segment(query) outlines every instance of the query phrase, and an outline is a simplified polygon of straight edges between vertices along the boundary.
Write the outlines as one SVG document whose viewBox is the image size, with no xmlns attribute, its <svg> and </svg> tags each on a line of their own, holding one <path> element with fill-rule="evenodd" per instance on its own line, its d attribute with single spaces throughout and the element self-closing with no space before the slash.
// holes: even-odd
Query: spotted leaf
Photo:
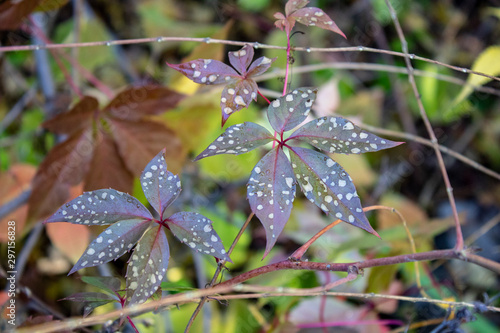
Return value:
<svg viewBox="0 0 500 333">
<path fill-rule="evenodd" d="M 246 75 L 248 66 L 249 66 L 254 56 L 254 51 L 252 46 L 248 44 L 244 45 L 240 50 L 233 52 L 229 52 L 228 56 L 231 64 L 236 70 L 244 76 Z"/>
<path fill-rule="evenodd" d="M 307 26 L 317 26 L 323 29 L 332 31 L 346 38 L 345 34 L 341 31 L 334 21 L 322 10 L 318 8 L 312 7 L 302 8 L 295 11 L 290 16 L 296 19 L 296 21 Z"/>
<path fill-rule="evenodd" d="M 296 187 L 296 181 L 289 161 L 282 149 L 277 147 L 266 154 L 256 165 L 251 174 L 247 187 L 248 198 L 252 210 L 262 223 L 266 232 L 267 243 L 264 256 L 266 256 L 272 248 L 288 220 L 290 215 L 295 195 Z"/>
<path fill-rule="evenodd" d="M 169 249 L 166 236 L 161 225 L 157 225 L 147 231 L 139 241 L 134 250 L 128 264 L 126 276 L 127 300 L 127 304 L 135 304 L 145 302 L 158 288 L 166 273 L 169 259 Z"/>
<path fill-rule="evenodd" d="M 324 154 L 306 148 L 292 147 L 290 155 L 293 171 L 299 184 L 307 199 L 314 203 L 323 210 L 327 214 L 331 213 L 337 218 L 378 236 L 377 232 L 370 225 L 362 209 L 361 203 L 351 178 L 340 165 Z"/>
<path fill-rule="evenodd" d="M 341 117 L 323 117 L 307 123 L 295 131 L 288 139 L 296 139 L 310 144 L 320 149 L 330 153 L 357 154 L 376 151 L 393 147 L 403 143 L 383 139 L 373 134 L 362 130 L 351 122 Z"/>
<path fill-rule="evenodd" d="M 176 65 L 167 63 L 168 66 L 180 72 L 193 81 L 202 84 L 211 85 L 227 83 L 234 79 L 238 79 L 240 76 L 233 68 L 219 61 L 210 59 L 199 59 Z"/>
<path fill-rule="evenodd" d="M 111 224 L 117 221 L 137 218 L 146 219 L 153 219 L 152 215 L 137 199 L 125 193 L 111 189 L 103 189 L 95 191 L 86 192 L 64 205 L 55 213 L 50 217 L 45 220 L 45 222 L 69 222 L 74 224 L 95 225 L 104 225 Z"/>
<path fill-rule="evenodd" d="M 150 220 L 133 219 L 120 221 L 112 225 L 105 230 L 93 241 L 89 245 L 81 257 L 68 274 L 69 275 L 83 268 L 96 266 L 119 258 L 133 247 L 151 224 Z"/>
<path fill-rule="evenodd" d="M 254 61 L 248 69 L 247 77 L 253 77 L 258 76 L 262 74 L 268 70 L 271 67 L 272 63 L 278 58 L 274 58 L 260 57 Z"/>
<path fill-rule="evenodd" d="M 274 139 L 271 133 L 261 126 L 251 122 L 246 122 L 241 124 L 237 124 L 229 127 L 213 142 L 202 152 L 195 158 L 195 161 L 207 157 L 222 154 L 233 154 L 238 155 L 252 150 L 273 140 Z"/>
<path fill-rule="evenodd" d="M 267 113 L 269 121 L 272 126 L 279 134 L 292 129 L 304 121 L 309 113 L 316 97 L 317 90 L 309 88 L 299 88 L 275 100 L 269 105 Z"/>
<path fill-rule="evenodd" d="M 179 177 L 168 171 L 166 162 L 164 157 L 165 149 L 164 149 L 152 159 L 144 169 L 140 179 L 143 191 L 148 201 L 159 214 L 162 217 L 165 210 L 178 196 L 181 191 L 181 183 Z"/>
<path fill-rule="evenodd" d="M 286 3 L 285 8 L 285 12 L 287 16 L 294 12 L 295 11 L 306 6 L 309 2 L 308 0 L 290 0 Z"/>
<path fill-rule="evenodd" d="M 165 221 L 172 232 L 179 240 L 198 252 L 199 252 L 213 256 L 217 258 L 231 262 L 231 260 L 227 254 L 218 235 L 212 228 L 212 221 L 200 214 L 192 212 L 180 212 L 173 215 Z"/>
<path fill-rule="evenodd" d="M 258 87 L 255 81 L 251 79 L 243 79 L 231 83 L 225 86 L 222 92 L 221 97 L 221 101 L 220 105 L 222 114 L 222 126 L 223 126 L 231 114 L 249 106 L 252 100 L 256 100 Z"/>
</svg>

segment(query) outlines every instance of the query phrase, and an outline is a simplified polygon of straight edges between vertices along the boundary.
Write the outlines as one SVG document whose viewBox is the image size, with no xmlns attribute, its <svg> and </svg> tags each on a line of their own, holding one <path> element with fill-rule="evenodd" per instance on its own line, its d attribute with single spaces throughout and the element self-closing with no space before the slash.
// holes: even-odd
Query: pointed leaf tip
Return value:
<svg viewBox="0 0 500 333">
<path fill-rule="evenodd" d="M 44 221 L 45 223 L 54 222 L 69 222 L 74 224 L 93 225 L 104 225 L 111 224 L 117 221 L 137 218 L 148 219 L 153 218 L 150 212 L 135 198 L 126 193 L 110 189 L 95 190 L 97 191 L 86 192 L 64 205 L 55 213 Z"/>
<path fill-rule="evenodd" d="M 232 154 L 237 155 L 245 153 L 252 150 L 273 140 L 274 138 L 271 133 L 261 126 L 251 122 L 245 122 L 245 123 L 233 125 L 227 128 L 223 134 L 222 134 L 193 160 L 196 161 L 206 157 L 222 154 Z"/>
<path fill-rule="evenodd" d="M 357 154 L 369 152 L 373 152 L 394 147 L 402 143 L 400 142 L 395 142 L 387 139 L 381 138 L 369 132 L 363 130 L 345 118 L 339 117 L 322 117 L 307 123 L 290 135 L 289 139 L 294 139 L 311 144 L 317 148 L 330 153 Z"/>
</svg>

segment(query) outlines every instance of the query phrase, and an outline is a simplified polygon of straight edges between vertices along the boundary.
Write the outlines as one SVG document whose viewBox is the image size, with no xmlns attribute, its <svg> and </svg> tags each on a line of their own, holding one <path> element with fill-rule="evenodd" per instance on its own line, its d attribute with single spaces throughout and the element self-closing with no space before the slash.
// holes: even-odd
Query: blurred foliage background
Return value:
<svg viewBox="0 0 500 333">
<path fill-rule="evenodd" d="M 197 211 L 211 218 L 227 249 L 250 212 L 246 197 L 247 176 L 264 151 L 259 149 L 240 156 L 217 156 L 194 163 L 190 161 L 221 133 L 219 100 L 222 87 L 204 87 L 192 83 L 165 65 L 200 58 L 211 58 L 226 61 L 227 53 L 239 47 L 181 41 L 65 49 L 52 53 L 45 51 L 0 53 L 0 206 L 29 192 L 34 175 L 51 148 L 66 138 L 43 129 L 41 123 L 68 109 L 80 99 L 71 86 L 69 77 L 84 95 L 95 96 L 103 107 L 110 101 L 104 90 L 94 84 L 96 79 L 116 93 L 135 85 L 158 84 L 187 95 L 176 107 L 154 117 L 179 138 L 182 152 L 166 162 L 179 167 L 184 191 L 171 209 Z M 26 45 L 40 42 L 27 26 L 35 22 L 53 43 L 85 42 L 148 37 L 208 37 L 286 46 L 286 35 L 274 27 L 273 13 L 283 11 L 284 1 L 272 0 L 185 0 L 55 1 L 32 1 L 34 13 L 16 13 L 17 24 L 0 23 L 1 46 Z M 320 89 L 314 111 L 316 116 L 339 115 L 368 125 L 427 137 L 406 75 L 403 58 L 359 50 L 355 52 L 292 52 L 291 87 L 314 86 Z M 424 323 L 413 331 L 430 332 L 440 324 L 433 319 L 446 317 L 447 309 L 433 305 L 370 299 L 280 297 L 207 303 L 191 332 L 315 332 L 314 323 L 330 322 L 329 332 L 386 332 L 405 325 Z M 411 141 L 392 150 L 356 156 L 333 156 L 353 178 L 364 206 L 380 204 L 396 208 L 404 215 L 418 251 L 453 247 L 454 239 L 450 209 L 433 149 Z M 422 61 L 413 61 L 422 100 L 440 143 L 493 170 L 500 171 L 500 83 Z M 493 76 L 500 74 L 500 10 L 498 1 L 392 1 L 406 36 L 410 53 L 456 66 L 475 69 Z M 94 266 L 67 278 L 66 274 L 98 230 L 62 224 L 47 225 L 32 245 L 21 276 L 18 315 L 20 323 L 41 315 L 43 321 L 82 314 L 80 305 L 58 300 L 73 293 L 91 289 L 78 279 L 78 275 L 123 275 L 128 256 L 99 268 Z M 310 3 L 329 14 L 348 38 L 310 27 L 296 27 L 292 46 L 315 47 L 361 46 L 400 51 L 401 47 L 384 0 L 316 1 Z M 483 249 L 482 255 L 500 262 L 500 182 L 445 154 L 445 159 L 460 211 L 467 244 Z M 342 262 L 409 253 L 411 249 L 402 222 L 386 211 L 368 215 L 383 240 L 343 223 L 322 236 L 306 253 L 308 260 Z M 237 246 L 224 278 L 288 257 L 300 245 L 333 220 L 301 196 L 296 200 L 289 223 L 269 256 L 262 260 L 266 237 L 258 219 L 254 219 Z M 500 292 L 498 276 L 477 266 L 455 261 L 420 263 L 420 282 L 426 296 L 445 300 L 483 301 L 483 292 L 492 296 Z M 217 267 L 213 259 L 199 255 L 172 239 L 170 267 L 162 287 L 164 295 L 204 287 Z M 337 290 L 412 296 L 423 295 L 417 283 L 414 263 L 369 269 L 353 283 L 342 286 Z M 182 332 L 196 305 L 190 304 L 138 317 L 135 321 L 141 332 Z M 289 287 L 311 287 L 340 278 L 342 274 L 302 271 L 280 271 L 253 279 L 254 284 Z M 26 224 L 28 209 L 25 199 L 22 205 L 2 216 L 0 233 L 2 253 L 6 253 L 6 221 L 16 220 L 18 258 L 30 234 L 43 217 Z M 256 56 L 279 57 L 259 87 L 280 93 L 284 83 L 280 70 L 286 66 L 286 54 L 283 50 L 256 49 Z M 261 98 L 249 108 L 233 115 L 226 126 L 249 120 L 266 126 L 265 103 Z M 497 332 L 500 318 L 488 313 L 477 315 L 477 320 L 460 326 L 467 332 Z M 0 1 L 0 19 L 10 9 L 7 1 Z M 89 173 L 114 167 L 104 163 L 90 168 Z M 131 193 L 139 197 L 143 194 L 136 179 Z M 82 192 L 81 184 L 70 188 L 71 198 Z M 109 312 L 113 305 L 96 308 L 95 313 Z M 307 65 L 324 65 L 321 70 L 307 70 Z M 74 61 L 57 62 L 62 53 Z M 7 260 L 2 254 L 1 264 L 4 268 Z M 169 147 L 170 142 L 153 142 Z M 90 80 L 85 70 L 96 77 Z M 347 63 L 350 69 L 338 68 Z M 470 85 L 484 88 L 481 92 Z"/>
</svg>

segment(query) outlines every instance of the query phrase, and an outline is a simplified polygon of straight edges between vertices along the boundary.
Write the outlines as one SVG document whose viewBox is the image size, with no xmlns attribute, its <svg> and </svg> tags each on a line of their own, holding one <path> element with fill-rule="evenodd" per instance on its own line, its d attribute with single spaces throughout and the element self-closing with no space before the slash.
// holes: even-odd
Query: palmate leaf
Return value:
<svg viewBox="0 0 500 333">
<path fill-rule="evenodd" d="M 307 123 L 290 135 L 289 140 L 294 139 L 306 142 L 320 149 L 330 153 L 357 154 L 368 152 L 372 152 L 380 150 L 395 147 L 403 142 L 396 142 L 381 138 L 368 132 L 362 130 L 351 122 L 344 118 L 340 117 L 323 117 Z"/>
<path fill-rule="evenodd" d="M 290 155 L 293 171 L 307 199 L 314 203 L 326 213 L 330 213 L 340 220 L 344 221 L 378 236 L 377 232 L 370 225 L 363 211 L 358 195 L 350 177 L 341 166 L 324 154 L 305 148 L 294 147 L 290 149 Z"/>
<path fill-rule="evenodd" d="M 141 175 L 140 179 L 143 191 L 148 201 L 163 219 L 163 213 L 168 206 L 177 198 L 181 191 L 181 183 L 179 177 L 167 170 L 167 165 L 164 157 L 165 149 L 163 149 L 160 153 L 153 158 L 144 169 Z"/>
<path fill-rule="evenodd" d="M 199 252 L 207 254 L 226 261 L 232 262 L 223 246 L 219 236 L 213 229 L 211 220 L 200 214 L 192 212 L 179 212 L 169 217 L 166 222 L 173 234 L 180 240 L 191 248 Z"/>
<path fill-rule="evenodd" d="M 272 248 L 288 220 L 290 215 L 295 195 L 296 187 L 296 181 L 289 161 L 282 149 L 277 147 L 266 154 L 256 165 L 251 174 L 247 187 L 248 198 L 252 210 L 262 223 L 266 232 L 267 243 L 264 256 L 266 256 Z"/>
<path fill-rule="evenodd" d="M 194 159 L 194 161 L 210 156 L 213 156 L 221 154 L 231 154 L 238 155 L 252 150 L 275 139 L 268 130 L 261 126 L 251 122 L 246 122 L 241 124 L 238 124 L 228 127 L 223 134 L 222 134 Z"/>
<path fill-rule="evenodd" d="M 222 127 L 231 114 L 249 106 L 252 100 L 257 100 L 258 89 L 257 85 L 253 77 L 260 75 L 266 71 L 276 59 L 270 59 L 266 57 L 260 57 L 251 64 L 254 54 L 253 48 L 250 44 L 246 44 L 239 51 L 229 52 L 229 60 L 231 64 L 235 69 L 219 61 L 210 59 L 199 59 L 176 65 L 167 63 L 168 66 L 180 72 L 196 83 L 209 85 L 218 84 L 226 84 L 221 95 L 221 99 Z"/>
<path fill-rule="evenodd" d="M 45 220 L 45 223 L 54 222 L 69 222 L 74 224 L 93 225 L 107 225 L 121 220 L 134 219 L 138 218 L 148 220 L 153 218 L 150 212 L 135 198 L 128 194 L 111 189 L 103 189 L 95 191 L 86 192 L 64 205 L 54 214 Z"/>
<path fill-rule="evenodd" d="M 307 117 L 311 109 L 311 107 L 316 97 L 317 90 L 309 88 L 299 88 L 273 101 L 269 106 L 267 112 L 268 118 L 271 125 L 275 131 L 282 134 L 284 132 L 292 129 L 304 121 Z"/>
<path fill-rule="evenodd" d="M 81 257 L 68 274 L 69 275 L 83 268 L 95 266 L 117 259 L 127 252 L 131 250 L 151 224 L 151 220 L 134 219 L 129 220 L 123 220 L 113 224 L 105 230 L 93 241 L 89 245 Z"/>
<path fill-rule="evenodd" d="M 158 288 L 165 275 L 168 266 L 169 258 L 169 249 L 166 236 L 162 226 L 158 225 L 147 231 L 140 240 L 134 250 L 127 268 L 126 279 L 127 292 L 126 296 L 128 305 L 145 302 Z"/>
</svg>

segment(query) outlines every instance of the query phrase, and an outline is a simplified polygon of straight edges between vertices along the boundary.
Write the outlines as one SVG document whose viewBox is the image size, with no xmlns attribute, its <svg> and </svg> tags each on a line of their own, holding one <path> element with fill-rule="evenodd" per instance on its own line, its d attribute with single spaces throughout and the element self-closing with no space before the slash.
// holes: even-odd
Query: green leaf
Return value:
<svg viewBox="0 0 500 333">
<path fill-rule="evenodd" d="M 491 76 L 498 76 L 500 73 L 500 46 L 491 46 L 484 50 L 478 57 L 473 64 L 471 70 L 487 74 Z M 482 76 L 474 74 L 469 74 L 466 83 L 452 104 L 454 108 L 449 109 L 446 113 L 447 116 L 461 116 L 467 108 L 456 108 L 456 106 L 465 100 L 474 90 L 473 86 L 481 86 L 491 81 L 492 79 Z"/>
<path fill-rule="evenodd" d="M 115 292 L 121 288 L 121 283 L 120 279 L 116 277 L 98 276 L 83 276 L 82 275 L 81 280 L 86 283 L 94 286 L 115 296 Z"/>
</svg>

